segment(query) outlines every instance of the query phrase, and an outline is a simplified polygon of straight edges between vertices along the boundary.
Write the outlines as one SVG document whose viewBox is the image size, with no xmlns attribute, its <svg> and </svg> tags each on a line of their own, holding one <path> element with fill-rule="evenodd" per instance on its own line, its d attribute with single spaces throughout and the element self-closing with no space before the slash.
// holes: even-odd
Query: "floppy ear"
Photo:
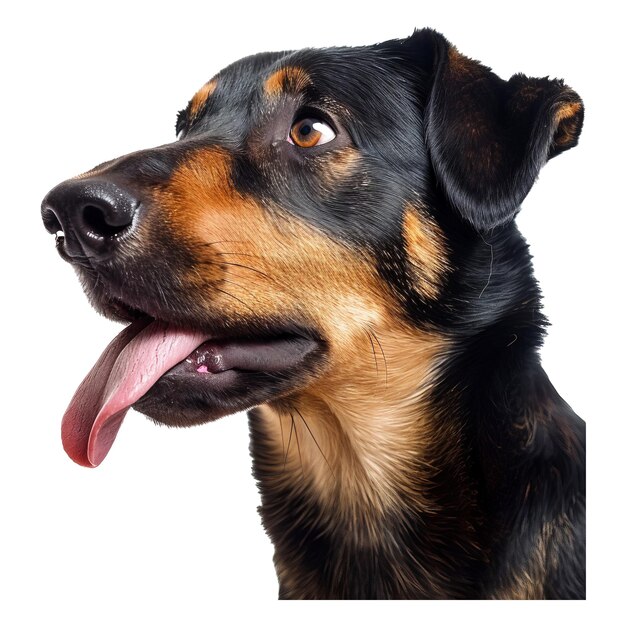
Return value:
<svg viewBox="0 0 626 626">
<path fill-rule="evenodd" d="M 513 219 L 522 201 L 530 190 L 541 168 L 547 160 L 576 145 L 583 122 L 583 104 L 578 95 L 560 80 L 533 78 L 518 73 L 507 81 L 499 78 L 487 67 L 462 55 L 440 34 L 428 29 L 415 32 L 411 38 L 418 63 L 432 75 L 432 86 L 425 111 L 426 139 L 436 177 L 454 208 L 479 230 L 484 231 Z"/>
</svg>

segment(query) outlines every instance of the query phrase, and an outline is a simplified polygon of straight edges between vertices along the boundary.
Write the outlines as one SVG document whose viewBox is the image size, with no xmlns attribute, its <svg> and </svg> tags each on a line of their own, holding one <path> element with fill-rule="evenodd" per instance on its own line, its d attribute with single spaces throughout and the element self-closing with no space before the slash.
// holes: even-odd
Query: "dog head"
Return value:
<svg viewBox="0 0 626 626">
<path fill-rule="evenodd" d="M 584 110 L 578 95 L 560 81 L 515 75 L 507 82 L 460 53 L 436 32 L 422 29 L 409 37 L 372 46 L 261 54 L 233 63 L 204 85 L 178 116 L 176 142 L 114 159 L 55 187 L 44 199 L 42 213 L 47 230 L 56 235 L 58 254 L 73 264 L 93 305 L 105 315 L 131 324 L 108 348 L 76 394 L 64 421 L 65 448 L 79 464 L 97 465 L 107 452 L 130 404 L 159 422 L 188 426 L 269 402 L 277 402 L 301 390 L 348 383 L 387 360 L 378 337 L 384 335 L 399 345 L 407 338 L 417 336 L 426 356 L 436 353 L 446 320 L 463 300 L 449 290 L 460 264 L 458 250 L 487 232 L 508 227 L 545 161 L 577 144 Z M 403 360 L 384 365 L 402 372 Z"/>
</svg>

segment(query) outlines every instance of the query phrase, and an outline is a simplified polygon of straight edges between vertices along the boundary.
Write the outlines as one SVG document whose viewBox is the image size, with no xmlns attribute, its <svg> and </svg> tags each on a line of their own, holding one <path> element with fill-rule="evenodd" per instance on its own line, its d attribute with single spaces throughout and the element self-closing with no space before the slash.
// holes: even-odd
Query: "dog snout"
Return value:
<svg viewBox="0 0 626 626">
<path fill-rule="evenodd" d="M 57 246 L 61 248 L 60 252 L 71 261 L 86 257 L 96 261 L 106 259 L 114 254 L 128 234 L 132 231 L 139 204 L 137 197 L 128 189 L 110 180 L 86 179 L 88 180 L 72 179 L 62 183 L 50 191 L 42 203 L 42 218 L 47 231 L 57 235 Z"/>
</svg>

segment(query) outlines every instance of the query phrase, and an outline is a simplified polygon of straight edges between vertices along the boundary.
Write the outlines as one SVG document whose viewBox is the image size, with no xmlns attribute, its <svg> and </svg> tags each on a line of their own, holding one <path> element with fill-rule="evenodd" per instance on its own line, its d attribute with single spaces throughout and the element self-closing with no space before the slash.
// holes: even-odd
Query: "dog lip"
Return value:
<svg viewBox="0 0 626 626">
<path fill-rule="evenodd" d="M 154 312 L 149 312 L 117 297 L 112 297 L 100 306 L 104 314 L 122 322 L 131 323 L 141 319 L 172 324 L 190 331 L 205 332 L 211 335 L 212 339 L 203 344 L 187 357 L 188 365 L 193 362 L 196 367 L 206 366 L 209 373 L 217 374 L 230 369 L 253 371 L 262 371 L 256 368 L 262 363 L 248 358 L 250 349 L 257 357 L 270 351 L 271 369 L 266 371 L 284 371 L 280 366 L 280 358 L 289 356 L 290 348 L 300 348 L 308 352 L 307 346 L 318 346 L 324 342 L 313 329 L 290 322 L 280 322 L 269 323 L 256 327 L 255 320 L 244 321 L 240 326 L 221 327 L 217 320 L 180 319 Z M 228 352 L 228 358 L 224 361 L 224 352 Z"/>
<path fill-rule="evenodd" d="M 315 324 L 295 319 L 287 314 L 271 319 L 249 316 L 233 319 L 214 311 L 194 315 L 191 311 L 152 309 L 149 305 L 111 292 L 101 281 L 99 288 L 93 283 L 89 295 L 92 305 L 107 317 L 123 323 L 167 326 L 177 329 L 185 335 L 196 334 L 207 338 L 167 370 L 130 406 L 156 422 L 174 427 L 184 427 L 209 422 L 223 416 L 246 410 L 289 392 L 319 373 L 325 362 L 326 341 Z M 82 441 L 78 455 L 71 456 L 84 465 Z M 112 429 L 120 424 L 111 419 Z M 103 455 L 109 449 L 102 445 Z M 85 271 L 87 278 L 94 277 Z"/>
<path fill-rule="evenodd" d="M 251 317 L 234 321 L 223 319 L 218 310 L 205 316 L 166 310 L 149 306 L 150 303 L 132 301 L 125 297 L 106 291 L 101 287 L 88 289 L 89 299 L 96 310 L 109 319 L 125 324 L 132 323 L 144 318 L 153 321 L 168 323 L 180 328 L 210 334 L 216 342 L 250 342 L 272 341 L 278 338 L 288 338 L 307 340 L 314 344 L 324 344 L 324 340 L 315 327 L 305 322 L 300 322 L 289 317 L 264 320 Z"/>
<path fill-rule="evenodd" d="M 180 373 L 218 374 L 232 369 L 241 371 L 275 373 L 281 372 L 298 365 L 315 346 L 315 342 L 304 338 L 291 335 L 282 335 L 265 339 L 231 340 L 211 340 L 204 343 L 197 348 L 183 361 L 170 371 L 180 371 Z"/>
<path fill-rule="evenodd" d="M 238 339 L 211 338 L 197 347 L 184 359 L 163 374 L 144 395 L 132 405 L 134 409 L 159 423 L 175 427 L 185 427 L 204 423 L 260 405 L 293 390 L 312 374 L 314 364 L 318 364 L 324 352 L 323 342 L 307 337 L 282 333 L 273 337 Z"/>
</svg>

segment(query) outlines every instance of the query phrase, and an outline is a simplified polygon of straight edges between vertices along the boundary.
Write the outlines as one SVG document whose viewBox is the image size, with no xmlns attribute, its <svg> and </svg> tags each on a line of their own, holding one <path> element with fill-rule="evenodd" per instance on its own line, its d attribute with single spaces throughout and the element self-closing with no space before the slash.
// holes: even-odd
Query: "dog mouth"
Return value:
<svg viewBox="0 0 626 626">
<path fill-rule="evenodd" d="M 63 417 L 62 438 L 65 450 L 76 463 L 88 467 L 96 467 L 103 461 L 113 444 L 126 414 L 131 407 L 160 423 L 172 426 L 188 426 L 206 422 L 261 404 L 291 391 L 310 376 L 322 352 L 322 342 L 304 332 L 295 334 L 288 324 L 260 334 L 241 334 L 229 337 L 215 336 L 209 332 L 184 327 L 143 315 L 124 328 L 105 349 L 76 391 Z"/>
</svg>

